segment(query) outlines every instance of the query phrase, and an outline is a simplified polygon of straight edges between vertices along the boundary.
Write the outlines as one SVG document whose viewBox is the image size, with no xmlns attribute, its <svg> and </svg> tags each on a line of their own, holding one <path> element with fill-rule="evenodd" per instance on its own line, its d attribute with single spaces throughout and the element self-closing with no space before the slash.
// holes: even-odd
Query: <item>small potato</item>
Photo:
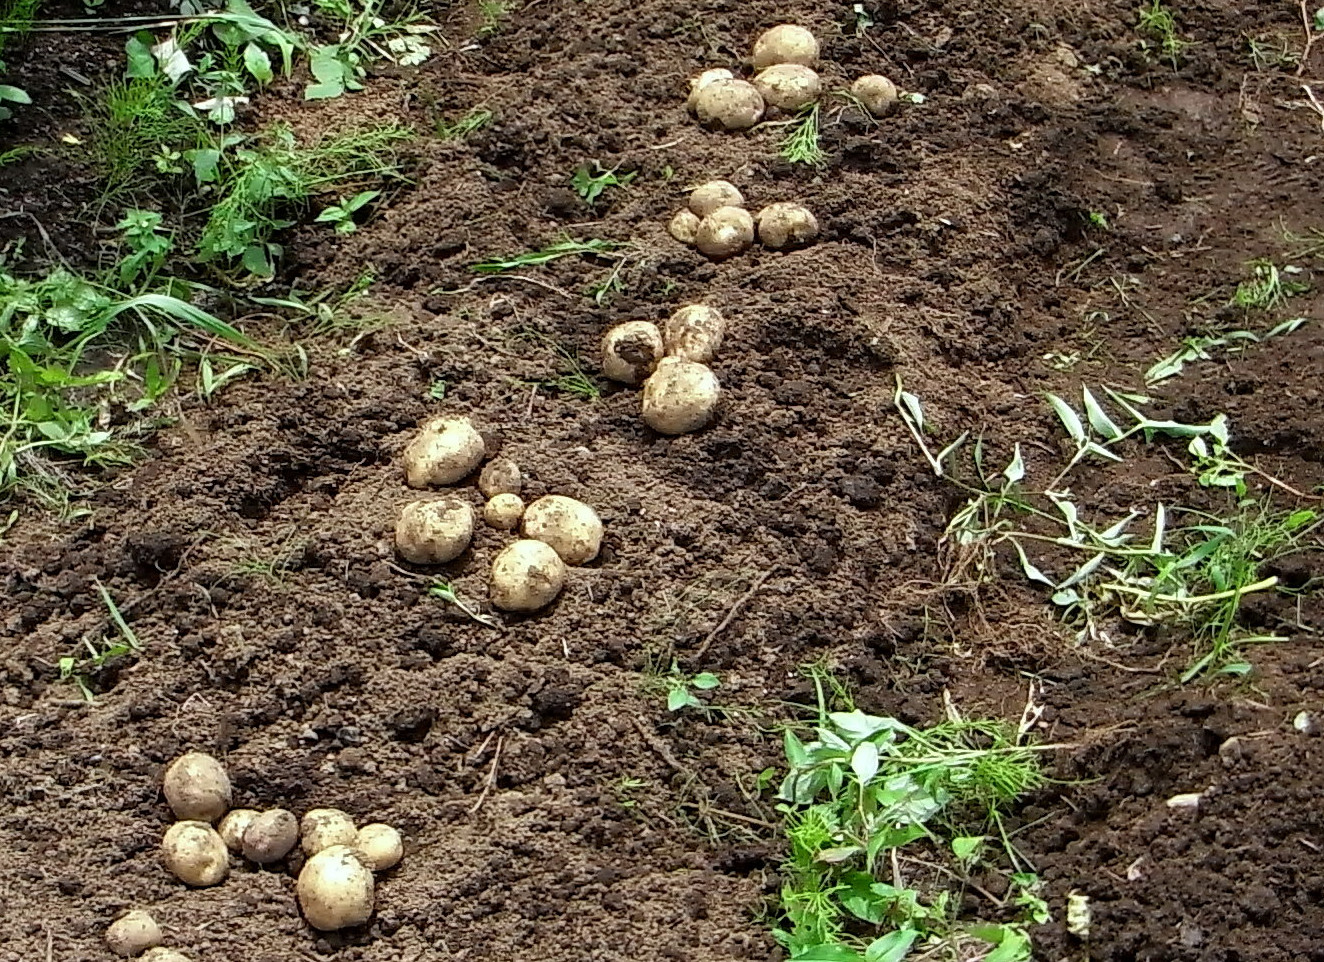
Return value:
<svg viewBox="0 0 1324 962">
<path fill-rule="evenodd" d="M 662 434 L 676 435 L 697 431 L 712 420 L 720 394 L 720 385 L 712 371 L 706 365 L 667 357 L 660 363 L 657 371 L 645 382 L 642 400 L 642 418 L 648 426 Z"/>
<path fill-rule="evenodd" d="M 299 874 L 296 885 L 297 898 L 305 918 L 313 928 L 323 931 L 331 931 L 364 924 L 372 914 L 375 892 L 372 874 L 357 851 L 348 844 L 336 844 L 322 850 L 308 859 Z"/>
<path fill-rule="evenodd" d="M 762 97 L 754 86 L 742 79 L 715 80 L 699 90 L 695 97 L 694 112 L 699 121 L 707 127 L 728 130 L 743 130 L 754 126 L 762 119 L 765 107 Z"/>
<path fill-rule="evenodd" d="M 552 547 L 565 563 L 572 565 L 585 564 L 598 556 L 604 531 L 603 525 L 596 511 L 590 506 L 575 499 L 558 495 L 550 495 L 538 499 L 529 505 L 524 514 L 522 531 L 525 537 L 545 543 Z"/>
<path fill-rule="evenodd" d="M 630 385 L 638 385 L 650 375 L 663 354 L 663 336 L 654 323 L 643 321 L 629 321 L 611 328 L 604 337 L 602 349 L 603 360 L 602 373 L 611 380 Z"/>
<path fill-rule="evenodd" d="M 201 887 L 216 885 L 225 879 L 229 868 L 227 847 L 220 836 L 210 824 L 203 821 L 187 820 L 174 823 L 166 832 L 162 841 L 163 859 L 168 870 L 187 885 Z"/>
<path fill-rule="evenodd" d="M 758 213 L 758 233 L 760 241 L 766 246 L 775 249 L 805 245 L 813 241 L 818 235 L 818 223 L 813 214 L 802 205 L 788 202 L 779 202 L 767 206 Z"/>
<path fill-rule="evenodd" d="M 687 208 L 676 212 L 668 225 L 668 231 L 675 240 L 690 246 L 694 245 L 700 221 L 699 217 Z"/>
<path fill-rule="evenodd" d="M 160 944 L 162 940 L 162 934 L 159 926 L 149 913 L 141 910 L 131 910 L 115 921 L 107 928 L 105 939 L 108 947 L 118 956 L 127 957 L 136 956 Z"/>
<path fill-rule="evenodd" d="M 339 809 L 313 809 L 306 813 L 300 823 L 300 831 L 302 838 L 302 851 L 309 856 L 315 855 L 328 847 L 342 845 L 352 845 L 357 837 L 357 829 L 349 815 Z"/>
<path fill-rule="evenodd" d="M 218 825 L 218 832 L 226 844 L 228 849 L 234 852 L 242 852 L 244 833 L 255 818 L 260 814 L 257 810 L 249 809 L 233 809 L 224 816 Z"/>
<path fill-rule="evenodd" d="M 690 81 L 690 91 L 687 101 L 687 108 L 691 111 L 695 111 L 695 103 L 699 92 L 713 82 L 734 79 L 734 75 L 730 70 L 723 68 L 713 68 L 704 71 Z"/>
<path fill-rule="evenodd" d="M 721 207 L 702 219 L 696 238 L 696 244 L 701 252 L 713 258 L 726 258 L 742 252 L 750 247 L 754 239 L 754 223 L 750 214 L 742 208 L 732 207 Z"/>
<path fill-rule="evenodd" d="M 692 191 L 689 200 L 689 210 L 700 218 L 705 217 L 720 207 L 743 207 L 745 203 L 743 195 L 735 185 L 726 180 L 714 180 L 701 185 Z"/>
<path fill-rule="evenodd" d="M 397 553 L 404 559 L 415 564 L 443 564 L 455 559 L 467 549 L 472 540 L 474 525 L 473 509 L 469 503 L 456 498 L 444 498 L 439 500 L 410 502 L 402 508 L 395 530 L 395 545 Z"/>
<path fill-rule="evenodd" d="M 809 67 L 792 63 L 782 63 L 766 68 L 754 77 L 753 83 L 767 105 L 788 112 L 795 112 L 817 101 L 821 94 L 821 83 L 816 72 Z"/>
<path fill-rule="evenodd" d="M 189 957 L 173 949 L 157 947 L 150 950 L 142 957 L 142 962 L 193 962 Z"/>
<path fill-rule="evenodd" d="M 161 789 L 177 819 L 214 822 L 226 813 L 232 800 L 231 783 L 222 765 L 212 756 L 199 752 L 189 752 L 175 760 L 166 771 Z"/>
<path fill-rule="evenodd" d="M 687 305 L 674 312 L 663 325 L 662 336 L 666 356 L 706 364 L 714 358 L 722 342 L 727 322 L 719 310 L 703 305 Z"/>
<path fill-rule="evenodd" d="M 480 475 L 478 483 L 479 490 L 485 498 L 491 498 L 499 494 L 519 494 L 522 488 L 522 474 L 517 464 L 509 458 L 497 457 L 486 465 Z"/>
<path fill-rule="evenodd" d="M 499 530 L 514 530 L 519 524 L 525 510 L 524 501 L 516 494 L 496 494 L 484 507 L 484 519 L 489 526 Z"/>
<path fill-rule="evenodd" d="M 284 858 L 295 846 L 298 840 L 299 822 L 291 812 L 281 809 L 273 809 L 262 813 L 253 820 L 244 833 L 242 850 L 244 857 L 258 864 L 269 864 Z"/>
<path fill-rule="evenodd" d="M 752 66 L 759 70 L 778 64 L 796 64 L 811 67 L 816 64 L 819 53 L 819 45 L 812 33 L 805 28 L 791 24 L 782 24 L 768 29 L 756 39 L 753 49 Z"/>
<path fill-rule="evenodd" d="M 493 606 L 506 611 L 529 612 L 539 610 L 552 602 L 563 588 L 566 576 L 565 563 L 553 548 L 541 541 L 533 540 L 520 540 L 510 545 L 497 555 L 492 567 L 490 597 Z"/>
<path fill-rule="evenodd" d="M 375 872 L 384 871 L 398 864 L 403 855 L 403 843 L 399 832 L 393 827 L 379 823 L 372 823 L 359 829 L 355 847 L 367 867 Z"/>
<path fill-rule="evenodd" d="M 857 79 L 852 85 L 850 92 L 864 107 L 872 115 L 876 117 L 886 116 L 894 112 L 898 105 L 898 92 L 892 81 L 882 75 L 866 75 Z"/>
<path fill-rule="evenodd" d="M 407 485 L 416 488 L 450 485 L 461 480 L 477 468 L 485 454 L 485 445 L 481 436 L 466 418 L 434 418 L 424 424 L 420 432 L 406 447 L 402 455 Z"/>
</svg>

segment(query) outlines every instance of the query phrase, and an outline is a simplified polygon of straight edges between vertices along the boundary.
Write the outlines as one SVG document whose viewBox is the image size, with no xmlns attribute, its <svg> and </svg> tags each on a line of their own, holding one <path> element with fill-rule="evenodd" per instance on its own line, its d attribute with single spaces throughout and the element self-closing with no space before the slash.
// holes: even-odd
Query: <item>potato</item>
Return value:
<svg viewBox="0 0 1324 962">
<path fill-rule="evenodd" d="M 603 525 L 596 511 L 590 506 L 575 499 L 558 495 L 551 495 L 540 498 L 529 505 L 524 514 L 522 531 L 525 537 L 545 543 L 552 547 L 564 562 L 570 565 L 585 564 L 598 556 L 604 531 Z"/>
<path fill-rule="evenodd" d="M 173 949 L 157 947 L 150 950 L 142 957 L 142 962 L 193 962 L 189 957 Z"/>
<path fill-rule="evenodd" d="M 478 485 L 480 491 L 484 497 L 489 499 L 499 494 L 519 494 L 522 488 L 522 474 L 517 464 L 509 458 L 497 457 L 486 465 L 480 475 Z"/>
<path fill-rule="evenodd" d="M 735 185 L 726 180 L 714 180 L 701 185 L 692 191 L 688 202 L 690 211 L 701 219 L 721 207 L 743 207 L 745 203 L 743 196 Z"/>
<path fill-rule="evenodd" d="M 857 79 L 852 85 L 850 92 L 863 106 L 871 114 L 876 117 L 882 117 L 894 112 L 898 105 L 898 92 L 892 81 L 882 75 L 866 75 Z"/>
<path fill-rule="evenodd" d="M 676 358 L 664 358 L 656 372 L 645 382 L 642 400 L 642 417 L 647 425 L 662 434 L 675 435 L 697 431 L 712 420 L 720 394 L 720 385 L 712 371 L 705 365 Z"/>
<path fill-rule="evenodd" d="M 516 494 L 497 494 L 484 506 L 484 519 L 489 526 L 499 530 L 513 530 L 518 526 L 525 510 L 524 501 Z"/>
<path fill-rule="evenodd" d="M 463 479 L 478 467 L 485 454 L 485 443 L 467 418 L 434 418 L 424 424 L 418 435 L 406 447 L 402 456 L 407 483 L 410 487 L 419 488 L 452 484 Z"/>
<path fill-rule="evenodd" d="M 695 111 L 695 102 L 700 91 L 715 81 L 728 80 L 734 79 L 734 75 L 730 70 L 723 68 L 712 68 L 702 72 L 690 81 L 690 91 L 687 101 L 687 109 Z"/>
<path fill-rule="evenodd" d="M 272 809 L 258 815 L 250 824 L 244 834 L 242 849 L 244 857 L 258 864 L 269 864 L 284 858 L 295 846 L 298 840 L 299 822 L 291 812 L 283 809 Z"/>
<path fill-rule="evenodd" d="M 175 822 L 166 832 L 162 841 L 163 859 L 168 870 L 187 885 L 198 887 L 216 885 L 225 879 L 229 869 L 228 852 L 224 841 L 208 822 L 193 820 Z"/>
<path fill-rule="evenodd" d="M 135 956 L 160 944 L 162 940 L 162 934 L 159 926 L 149 913 L 141 910 L 131 910 L 112 923 L 107 929 L 105 936 L 106 943 L 114 954 L 124 957 Z"/>
<path fill-rule="evenodd" d="M 797 64 L 812 68 L 817 61 L 819 53 L 819 43 L 808 29 L 792 24 L 782 24 L 768 29 L 756 39 L 753 49 L 752 66 L 759 70 L 778 64 Z"/>
<path fill-rule="evenodd" d="M 695 242 L 700 218 L 687 208 L 677 211 L 668 224 L 668 231 L 674 239 L 684 244 L 692 246 Z"/>
<path fill-rule="evenodd" d="M 257 810 L 249 809 L 233 809 L 222 818 L 218 827 L 218 832 L 229 850 L 236 852 L 242 851 L 244 833 L 253 820 L 260 814 Z"/>
<path fill-rule="evenodd" d="M 714 358 L 722 342 L 726 326 L 725 319 L 719 310 L 703 305 L 686 305 L 674 312 L 663 325 L 662 336 L 666 356 L 706 364 Z"/>
<path fill-rule="evenodd" d="M 391 826 L 374 822 L 359 829 L 355 847 L 367 867 L 374 872 L 384 871 L 398 864 L 403 855 L 403 843 L 399 832 Z"/>
<path fill-rule="evenodd" d="M 348 844 L 336 844 L 322 850 L 310 857 L 301 870 L 296 883 L 296 894 L 305 918 L 312 927 L 322 931 L 330 931 L 364 924 L 372 914 L 375 894 L 372 874 L 357 851 Z"/>
<path fill-rule="evenodd" d="M 766 246 L 775 249 L 804 245 L 813 241 L 818 236 L 818 223 L 813 214 L 802 205 L 788 202 L 779 202 L 767 206 L 758 213 L 758 233 L 760 241 Z"/>
<path fill-rule="evenodd" d="M 213 822 L 225 814 L 232 800 L 231 783 L 222 765 L 212 756 L 199 752 L 189 752 L 176 759 L 166 770 L 162 788 L 165 797 L 177 819 Z"/>
<path fill-rule="evenodd" d="M 507 611 L 530 612 L 543 608 L 552 602 L 563 588 L 566 576 L 565 564 L 554 549 L 540 540 L 520 540 L 510 545 L 497 555 L 492 566 L 490 599 L 494 607 Z"/>
<path fill-rule="evenodd" d="M 767 105 L 788 112 L 795 112 L 817 101 L 821 93 L 821 83 L 816 72 L 809 67 L 792 63 L 781 63 L 766 68 L 754 77 L 753 83 Z"/>
<path fill-rule="evenodd" d="M 699 121 L 707 127 L 728 130 L 743 130 L 754 126 L 762 119 L 765 107 L 762 97 L 754 86 L 743 80 L 730 79 L 713 81 L 697 91 L 694 102 L 694 112 Z"/>
<path fill-rule="evenodd" d="M 603 358 L 602 373 L 609 379 L 629 385 L 637 385 L 647 378 L 663 355 L 663 336 L 655 324 L 647 321 L 629 321 L 611 328 L 604 337 L 602 349 Z"/>
<path fill-rule="evenodd" d="M 397 553 L 404 559 L 415 564 L 441 564 L 454 560 L 467 549 L 472 539 L 474 527 L 473 507 L 468 503 L 457 498 L 445 498 L 438 500 L 412 502 L 403 506 L 395 528 L 395 545 Z"/>
<path fill-rule="evenodd" d="M 302 838 L 302 850 L 307 856 L 312 856 L 331 846 L 352 845 L 357 837 L 357 830 L 351 817 L 340 809 L 310 809 L 303 817 L 300 824 L 300 831 Z"/>
<path fill-rule="evenodd" d="M 702 219 L 696 238 L 696 244 L 700 251 L 713 258 L 724 258 L 743 252 L 754 242 L 754 223 L 750 214 L 742 208 L 732 207 L 721 207 Z"/>
</svg>

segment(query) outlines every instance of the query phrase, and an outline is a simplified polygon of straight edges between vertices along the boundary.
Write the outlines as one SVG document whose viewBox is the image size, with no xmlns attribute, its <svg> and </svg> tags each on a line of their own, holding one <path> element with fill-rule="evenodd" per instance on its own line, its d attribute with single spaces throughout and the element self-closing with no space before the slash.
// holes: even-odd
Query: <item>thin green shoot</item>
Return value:
<svg viewBox="0 0 1324 962">
<path fill-rule="evenodd" d="M 814 103 L 801 111 L 797 119 L 792 121 L 789 132 L 783 140 L 779 149 L 779 154 L 790 163 L 812 166 L 822 166 L 826 160 L 826 155 L 822 150 L 820 144 L 820 104 Z"/>
<path fill-rule="evenodd" d="M 504 273 L 528 267 L 541 266 L 565 257 L 576 256 L 609 256 L 625 246 L 617 242 L 595 239 L 585 241 L 566 238 L 539 250 L 475 263 L 470 268 L 473 272 L 487 275 Z"/>
<path fill-rule="evenodd" d="M 1175 15 L 1163 5 L 1163 0 L 1150 0 L 1149 4 L 1140 8 L 1137 29 L 1143 34 L 1159 42 L 1162 53 L 1171 63 L 1175 71 L 1178 66 L 1178 59 L 1189 43 L 1179 37 Z"/>
<path fill-rule="evenodd" d="M 460 598 L 458 594 L 450 583 L 440 579 L 435 579 L 428 589 L 428 594 L 454 606 L 472 620 L 487 627 L 500 630 L 503 626 L 494 617 L 480 612 Z"/>
<path fill-rule="evenodd" d="M 710 706 L 696 696 L 695 692 L 712 691 L 721 685 L 719 676 L 710 672 L 702 672 L 691 676 L 682 672 L 674 661 L 669 672 L 663 680 L 666 686 L 666 704 L 668 712 L 677 713 L 687 709 L 695 709 L 705 713 L 710 710 Z"/>
<path fill-rule="evenodd" d="M 619 168 L 605 169 L 595 160 L 591 165 L 584 165 L 577 169 L 571 179 L 571 184 L 577 193 L 590 207 L 594 206 L 605 190 L 609 187 L 625 188 L 637 177 L 638 170 L 617 176 Z"/>
<path fill-rule="evenodd" d="M 504 19 L 509 11 L 509 4 L 504 0 L 478 0 L 477 8 L 480 21 L 476 34 L 480 39 L 490 38 L 502 29 Z"/>
<path fill-rule="evenodd" d="M 1299 317 L 1284 321 L 1265 331 L 1235 330 L 1216 335 L 1203 335 L 1186 339 L 1178 350 L 1158 361 L 1145 372 L 1144 378 L 1147 385 L 1155 384 L 1180 374 L 1188 363 L 1213 360 L 1217 351 L 1225 355 L 1234 355 L 1244 352 L 1254 345 L 1274 337 L 1293 333 L 1306 323 L 1307 318 Z"/>
<path fill-rule="evenodd" d="M 463 141 L 473 134 L 489 125 L 494 117 L 493 111 L 479 107 L 470 110 L 463 116 L 452 122 L 448 122 L 442 119 L 436 121 L 434 127 L 437 138 L 442 141 Z"/>
</svg>

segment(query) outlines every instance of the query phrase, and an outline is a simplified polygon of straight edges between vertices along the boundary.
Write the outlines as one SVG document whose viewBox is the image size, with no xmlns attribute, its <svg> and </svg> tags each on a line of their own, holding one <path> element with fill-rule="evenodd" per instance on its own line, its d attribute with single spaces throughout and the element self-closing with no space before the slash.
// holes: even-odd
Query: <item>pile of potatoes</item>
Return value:
<svg viewBox="0 0 1324 962">
<path fill-rule="evenodd" d="M 484 522 L 501 531 L 512 531 L 521 526 L 523 537 L 504 548 L 493 561 L 490 579 L 490 602 L 499 610 L 529 613 L 546 607 L 559 595 L 566 581 L 567 565 L 582 565 L 598 557 L 605 528 L 594 508 L 578 500 L 559 495 L 541 497 L 526 507 L 520 495 L 523 482 L 521 468 L 508 458 L 496 457 L 482 469 L 477 486 L 486 500 L 483 509 Z M 468 549 L 474 535 L 474 509 L 468 501 L 453 495 L 434 499 L 412 501 L 402 508 L 395 529 L 395 548 L 400 557 L 414 564 L 437 565 L 452 561 Z M 486 458 L 486 445 L 481 435 L 466 418 L 435 418 L 425 423 L 402 454 L 406 483 L 415 489 L 452 485 L 471 475 Z"/>
<path fill-rule="evenodd" d="M 817 238 L 819 228 L 815 215 L 802 205 L 790 202 L 778 202 L 765 206 L 754 218 L 746 211 L 744 197 L 735 185 L 725 180 L 715 180 L 701 185 L 692 191 L 687 206 L 676 213 L 670 221 L 668 230 L 677 241 L 696 247 L 710 258 L 723 259 L 743 252 L 753 244 L 756 236 L 764 246 L 777 250 L 807 245 Z"/>
</svg>

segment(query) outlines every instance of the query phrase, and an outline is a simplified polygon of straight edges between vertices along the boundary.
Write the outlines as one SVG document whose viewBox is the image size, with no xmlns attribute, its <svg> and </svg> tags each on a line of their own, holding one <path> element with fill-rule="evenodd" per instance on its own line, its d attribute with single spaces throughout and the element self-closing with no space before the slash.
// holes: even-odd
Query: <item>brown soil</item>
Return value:
<svg viewBox="0 0 1324 962">
<path fill-rule="evenodd" d="M 240 381 L 210 404 L 186 397 L 151 459 L 100 488 L 74 524 L 26 511 L 4 539 L 0 675 L 1 962 L 105 959 L 104 926 L 126 906 L 148 906 L 196 960 L 778 959 L 760 910 L 777 885 L 770 803 L 751 775 L 781 759 L 751 713 L 668 715 L 643 671 L 674 655 L 686 669 L 721 673 L 720 702 L 777 714 L 809 693 L 795 666 L 828 658 L 867 708 L 917 723 L 940 716 L 944 689 L 965 712 L 1020 717 L 1028 677 L 1036 677 L 1059 783 L 1016 813 L 1017 844 L 1042 873 L 1055 922 L 1033 930 L 1040 959 L 1270 961 L 1324 959 L 1324 750 L 1290 723 L 1299 710 L 1319 710 L 1324 667 L 1317 598 L 1256 600 L 1248 624 L 1291 637 L 1254 651 L 1255 674 L 1211 689 L 1168 684 L 1190 653 L 1181 636 L 1134 631 L 1077 650 L 1012 564 L 996 590 L 942 600 L 939 538 L 960 497 L 929 471 L 891 405 L 896 373 L 921 397 L 940 437 L 981 430 L 995 460 L 1023 441 L 1033 477 L 1046 482 L 1066 452 L 1040 391 L 1077 395 L 1080 383 L 1134 385 L 1148 364 L 1209 325 L 1240 326 L 1222 307 L 1251 257 L 1286 257 L 1283 233 L 1324 225 L 1318 123 L 1291 68 L 1253 67 L 1247 36 L 1299 47 L 1300 25 L 1290 2 L 1190 0 L 1174 5 L 1188 47 L 1179 68 L 1137 49 L 1134 0 L 864 3 L 876 26 L 855 37 L 851 2 L 699 0 L 535 0 L 478 43 L 473 8 L 433 9 L 453 47 L 418 71 L 380 72 L 362 95 L 303 105 L 297 83 L 266 94 L 262 121 L 284 118 L 303 136 L 388 117 L 421 129 L 485 103 L 497 122 L 462 144 L 419 139 L 412 180 L 353 236 L 307 227 L 290 235 L 284 288 L 346 286 L 370 264 L 387 327 L 359 338 L 312 338 L 309 379 Z M 529 474 L 528 495 L 561 492 L 595 504 L 608 527 L 602 558 L 579 570 L 553 610 L 493 630 L 471 622 L 391 566 L 393 513 L 408 497 L 396 458 L 420 418 L 443 411 L 469 414 Z M 290 871 L 238 869 L 223 887 L 186 892 L 160 868 L 156 845 L 169 814 L 157 791 L 163 763 L 190 747 L 223 755 L 244 806 L 339 807 L 407 834 L 407 858 L 379 884 L 379 911 L 368 929 L 319 938 L 299 920 Z M 822 36 L 829 87 L 877 70 L 927 98 L 876 127 L 834 114 L 824 134 L 831 164 L 816 173 L 776 159 L 777 130 L 730 137 L 697 130 L 681 107 L 686 78 L 704 66 L 736 62 L 764 25 L 802 21 Z M 612 389 L 597 403 L 528 383 L 555 377 L 559 358 L 533 331 L 591 359 L 605 327 L 700 299 L 722 306 L 733 326 L 717 370 L 726 392 L 719 423 L 698 435 L 661 439 L 640 425 L 636 392 Z M 1315 323 L 1233 360 L 1196 365 L 1158 391 L 1158 410 L 1193 420 L 1228 413 L 1239 453 L 1303 491 L 1324 481 L 1324 432 L 1318 414 L 1324 334 Z M 665 234 L 683 186 L 715 175 L 736 180 L 753 206 L 794 197 L 817 212 L 825 234 L 815 247 L 710 264 Z M 4 168 L 5 232 L 78 261 L 97 257 L 79 209 L 93 188 L 75 156 L 57 155 Z M 59 64 L 98 79 L 118 55 L 120 41 L 44 36 L 9 61 L 40 106 L 4 132 L 20 142 L 79 127 Z M 1127 464 L 1083 472 L 1080 487 L 1103 517 L 1155 500 L 1225 509 L 1155 447 L 1134 446 Z M 638 243 L 620 294 L 601 307 L 582 294 L 612 266 L 584 258 L 475 283 L 471 262 L 542 246 L 564 233 Z M 57 678 L 57 661 L 107 629 L 96 583 L 114 595 L 144 648 L 99 673 L 92 705 Z M 442 572 L 467 599 L 484 599 L 486 568 L 506 537 L 484 528 L 469 553 Z M 566 188 L 570 172 L 590 160 L 640 173 L 590 211 Z M 1067 893 L 1088 894 L 1095 914 L 1088 942 L 1065 932 Z M 1308 554 L 1280 573 L 1298 587 L 1322 572 Z M 693 657 L 738 599 L 767 576 L 700 658 Z M 1198 811 L 1168 809 L 1169 796 L 1209 790 Z M 1315 317 L 1320 298 L 1308 293 L 1289 309 Z M 1066 372 L 1044 358 L 1080 355 Z"/>
</svg>

